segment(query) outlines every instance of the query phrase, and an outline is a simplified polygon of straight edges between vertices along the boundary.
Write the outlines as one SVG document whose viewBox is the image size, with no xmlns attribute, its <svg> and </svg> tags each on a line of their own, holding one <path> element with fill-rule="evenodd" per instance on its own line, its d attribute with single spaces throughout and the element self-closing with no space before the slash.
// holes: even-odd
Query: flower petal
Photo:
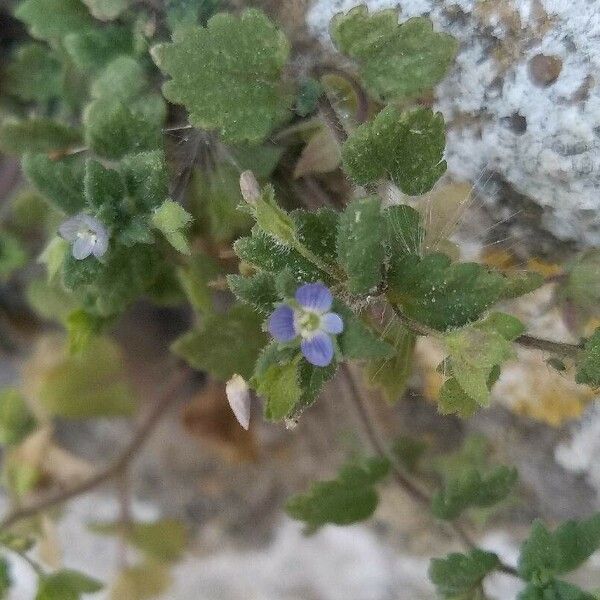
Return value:
<svg viewBox="0 0 600 600">
<path fill-rule="evenodd" d="M 321 321 L 321 329 L 327 333 L 334 335 L 340 334 L 344 330 L 344 326 L 343 321 L 340 315 L 336 313 L 330 312 L 322 316 Z"/>
<path fill-rule="evenodd" d="M 74 258 L 78 260 L 82 260 L 88 257 L 92 252 L 94 247 L 94 243 L 92 237 L 88 235 L 86 235 L 76 239 L 72 247 L 72 254 Z"/>
<path fill-rule="evenodd" d="M 298 303 L 305 309 L 320 313 L 325 313 L 331 308 L 333 300 L 332 294 L 326 286 L 320 283 L 312 283 L 308 284 L 305 284 L 299 287 L 296 292 L 295 297 Z"/>
<path fill-rule="evenodd" d="M 86 229 L 86 225 L 79 214 L 69 219 L 61 224 L 59 228 L 59 233 L 61 237 L 68 241 L 72 242 L 76 240 L 79 232 Z"/>
<path fill-rule="evenodd" d="M 108 248 L 108 242 L 109 240 L 108 233 L 103 229 L 96 231 L 96 240 L 92 251 L 95 257 L 99 258 L 105 254 Z"/>
<path fill-rule="evenodd" d="M 323 332 L 319 332 L 311 338 L 305 339 L 301 342 L 301 349 L 302 353 L 309 363 L 320 367 L 324 367 L 330 364 L 333 358 L 334 352 L 333 344 L 330 336 Z"/>
<path fill-rule="evenodd" d="M 294 323 L 294 311 L 289 305 L 281 305 L 270 315 L 268 322 L 268 331 L 278 342 L 288 342 L 295 338 L 297 334 Z"/>
</svg>

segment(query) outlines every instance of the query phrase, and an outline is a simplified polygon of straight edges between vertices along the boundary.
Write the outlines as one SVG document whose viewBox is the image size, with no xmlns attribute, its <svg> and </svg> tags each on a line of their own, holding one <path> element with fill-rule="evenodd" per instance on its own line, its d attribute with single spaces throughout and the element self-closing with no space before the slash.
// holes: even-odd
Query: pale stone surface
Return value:
<svg viewBox="0 0 600 600">
<path fill-rule="evenodd" d="M 436 108 L 442 111 L 449 125 L 447 152 L 450 174 L 455 179 L 478 183 L 482 187 L 490 173 L 496 173 L 514 189 L 543 207 L 542 227 L 560 239 L 573 240 L 584 245 L 598 245 L 600 240 L 600 87 L 597 80 L 600 64 L 600 14 L 597 3 L 584 0 L 366 0 L 371 10 L 400 7 L 402 20 L 413 16 L 429 14 L 438 29 L 453 33 L 462 43 L 456 66 L 448 78 L 438 87 Z M 307 16 L 308 27 L 328 44 L 327 24 L 334 13 L 347 10 L 357 4 L 357 0 L 316 0 Z M 502 219 L 500 189 L 488 187 L 490 207 Z M 552 57 L 550 61 L 541 61 L 539 56 Z"/>
</svg>

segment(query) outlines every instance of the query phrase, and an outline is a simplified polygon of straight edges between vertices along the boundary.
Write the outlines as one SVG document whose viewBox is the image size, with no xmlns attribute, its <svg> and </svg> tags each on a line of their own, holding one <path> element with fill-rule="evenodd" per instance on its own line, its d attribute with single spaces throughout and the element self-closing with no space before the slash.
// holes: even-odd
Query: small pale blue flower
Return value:
<svg viewBox="0 0 600 600">
<path fill-rule="evenodd" d="M 330 312 L 334 300 L 330 291 L 325 285 L 319 283 L 313 283 L 300 286 L 295 293 L 295 303 L 283 304 L 277 307 L 268 320 L 268 330 L 275 340 L 282 342 L 290 342 L 296 339 L 300 339 L 301 352 L 309 363 L 321 367 L 329 365 L 333 359 L 334 353 L 333 336 L 341 333 L 344 327 L 342 318 L 336 312 Z"/>
<path fill-rule="evenodd" d="M 108 248 L 109 235 L 107 230 L 101 222 L 93 217 L 84 213 L 80 213 L 64 222 L 59 228 L 60 235 L 66 240 L 72 243 L 72 254 L 75 259 L 82 260 L 91 255 L 99 258 L 105 254 Z"/>
</svg>

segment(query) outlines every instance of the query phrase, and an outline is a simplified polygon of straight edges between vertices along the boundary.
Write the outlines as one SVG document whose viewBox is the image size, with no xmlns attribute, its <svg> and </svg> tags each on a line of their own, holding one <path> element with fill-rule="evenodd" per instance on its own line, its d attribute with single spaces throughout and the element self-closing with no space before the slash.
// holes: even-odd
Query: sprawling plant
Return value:
<svg viewBox="0 0 600 600">
<path fill-rule="evenodd" d="M 560 578 L 583 563 L 600 545 L 600 513 L 550 529 L 536 520 L 515 566 L 476 546 L 464 521 L 472 509 L 491 507 L 515 492 L 517 470 L 492 464 L 467 448 L 441 476 L 422 464 L 423 444 L 406 438 L 389 445 L 373 428 L 356 380 L 359 371 L 393 403 L 406 391 L 417 339 L 424 336 L 436 342 L 446 355 L 439 369 L 446 376 L 437 401 L 440 413 L 468 417 L 489 405 L 492 388 L 519 345 L 545 352 L 553 369 L 574 368 L 577 383 L 600 387 L 600 329 L 576 345 L 528 336 L 527 325 L 508 313 L 511 301 L 551 282 L 571 321 L 599 317 L 600 257 L 597 251 L 582 252 L 549 281 L 537 272 L 505 271 L 458 259 L 447 230 L 431 231 L 435 220 L 424 218 L 420 198 L 444 175 L 445 126 L 443 116 L 428 107 L 427 94 L 451 69 L 458 45 L 451 36 L 434 30 L 428 18 L 401 20 L 394 9 L 371 13 L 362 5 L 332 19 L 331 36 L 340 55 L 336 65 L 298 62 L 284 33 L 259 9 L 219 13 L 216 0 L 169 0 L 163 10 L 145 9 L 126 0 L 20 0 L 13 13 L 32 37 L 14 48 L 2 76 L 0 151 L 18 157 L 27 182 L 0 214 L 0 280 L 6 281 L 27 266 L 32 239 L 46 239 L 39 259 L 46 272 L 28 270 L 27 301 L 40 318 L 60 323 L 67 335 L 47 339 L 37 350 L 37 368 L 21 387 L 0 392 L 0 439 L 4 445 L 4 486 L 13 506 L 0 524 L 0 545 L 27 560 L 39 576 L 38 600 L 70 600 L 98 590 L 102 584 L 71 570 L 47 571 L 28 554 L 42 534 L 46 510 L 121 475 L 191 371 L 177 366 L 153 410 L 116 461 L 71 488 L 48 488 L 43 462 L 26 460 L 55 416 L 71 419 L 132 414 L 135 409 L 117 345 L 106 332 L 142 296 L 159 304 L 188 304 L 197 316 L 194 327 L 174 342 L 172 352 L 191 367 L 227 384 L 228 399 L 242 426 L 248 427 L 252 395 L 262 398 L 265 419 L 293 426 L 334 376 L 347 378 L 376 455 L 349 461 L 334 479 L 319 482 L 287 502 L 286 511 L 312 530 L 328 524 L 343 525 L 370 518 L 378 504 L 377 486 L 390 477 L 458 536 L 466 551 L 432 560 L 429 574 L 441 598 L 484 599 L 484 579 L 499 571 L 523 580 L 521 600 L 585 600 L 595 597 Z M 96 523 L 97 533 L 119 533 L 147 557 L 123 573 L 113 597 L 147 598 L 166 584 L 161 569 L 181 554 L 186 534 L 179 523 L 165 520 L 151 523 Z M 311 193 L 294 194 L 294 178 L 321 171 L 344 173 L 334 194 L 308 176 Z M 8 562 L 0 559 L 0 597 L 12 586 Z M 184 152 L 165 143 L 178 134 L 185 136 Z M 383 202 L 381 189 L 395 189 L 396 203 Z"/>
</svg>

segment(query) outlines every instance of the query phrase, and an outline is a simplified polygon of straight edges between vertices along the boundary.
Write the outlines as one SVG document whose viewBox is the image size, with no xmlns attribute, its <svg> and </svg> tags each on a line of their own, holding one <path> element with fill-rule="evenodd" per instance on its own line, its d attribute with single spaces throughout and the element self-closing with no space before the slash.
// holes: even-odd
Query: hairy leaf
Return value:
<svg viewBox="0 0 600 600">
<path fill-rule="evenodd" d="M 378 495 L 373 486 L 386 476 L 389 470 L 389 460 L 382 458 L 370 458 L 358 464 L 349 464 L 342 468 L 337 478 L 333 480 L 314 483 L 309 492 L 291 497 L 286 504 L 286 512 L 293 518 L 305 522 L 310 531 L 327 524 L 346 525 L 368 519 L 374 512 L 378 503 Z"/>
<path fill-rule="evenodd" d="M 147 85 L 143 64 L 131 56 L 120 56 L 109 63 L 92 83 L 90 90 L 92 97 L 96 98 L 109 97 L 125 102 L 141 94 Z"/>
<path fill-rule="evenodd" d="M 458 42 L 448 34 L 434 32 L 430 19 L 423 17 L 414 17 L 399 25 L 397 10 L 383 10 L 369 14 L 367 7 L 363 5 L 354 8 L 345 14 L 341 13 L 333 18 L 330 28 L 332 38 L 338 49 L 358 62 L 361 77 L 370 93 L 383 102 L 414 97 L 433 87 L 445 76 L 453 62 L 458 49 Z"/>
<path fill-rule="evenodd" d="M 444 337 L 444 345 L 449 355 L 452 369 L 452 374 L 464 392 L 482 406 L 487 406 L 489 399 L 489 392 L 488 382 L 494 368 L 498 365 L 516 355 L 509 341 L 494 329 L 484 329 L 480 327 L 471 326 L 446 333 Z"/>
<path fill-rule="evenodd" d="M 439 330 L 462 326 L 477 319 L 493 304 L 498 300 L 505 286 L 505 280 L 503 276 L 475 263 L 452 263 L 445 255 L 436 253 L 420 257 L 412 255 L 404 255 L 397 259 L 393 256 L 388 273 L 389 299 L 399 303 L 407 315 L 422 323 Z"/>
<path fill-rule="evenodd" d="M 369 384 L 380 389 L 389 403 L 394 404 L 401 398 L 405 391 L 412 371 L 413 357 L 416 340 L 416 336 L 400 325 L 396 325 L 386 332 L 385 340 L 394 348 L 392 356 L 370 360 L 366 365 L 365 374 Z"/>
<path fill-rule="evenodd" d="M 176 340 L 171 348 L 173 352 L 184 359 L 196 369 L 209 372 L 215 378 L 226 381 L 236 373 L 248 380 L 251 376 L 260 351 L 267 341 L 267 335 L 261 330 L 262 318 L 248 306 L 236 305 L 227 313 L 206 316 L 199 328 L 191 331 Z"/>
<path fill-rule="evenodd" d="M 575 570 L 585 562 L 600 546 L 600 512 L 585 521 L 568 521 L 563 523 L 553 532 L 548 531 L 541 521 L 534 521 L 528 540 L 522 545 L 518 568 L 521 577 L 536 584 L 544 584 L 557 574 L 562 574 Z"/>
<path fill-rule="evenodd" d="M 170 200 L 165 200 L 154 212 L 151 219 L 154 227 L 160 231 L 175 249 L 184 254 L 190 254 L 190 249 L 188 240 L 184 232 L 189 226 L 192 220 L 192 216 L 179 204 Z"/>
<path fill-rule="evenodd" d="M 448 481 L 444 489 L 436 493 L 432 500 L 432 511 L 435 516 L 441 519 L 450 520 L 457 518 L 465 509 L 472 507 L 489 507 L 505 499 L 512 490 L 517 480 L 517 474 L 516 469 L 503 466 L 497 466 L 488 475 L 483 475 L 475 468 L 468 469 Z"/>
<path fill-rule="evenodd" d="M 57 57 L 45 44 L 37 43 L 29 43 L 19 47 L 12 61 L 5 69 L 3 83 L 3 93 L 14 95 L 25 101 L 46 102 L 60 96 L 62 90 L 61 69 L 61 64 Z"/>
<path fill-rule="evenodd" d="M 447 166 L 443 156 L 445 145 L 445 127 L 442 115 L 425 108 L 419 108 L 403 113 L 397 107 L 390 105 L 380 112 L 373 121 L 361 125 L 352 133 L 342 149 L 342 157 L 344 169 L 360 185 L 366 184 L 388 176 L 407 195 L 419 195 L 429 191 L 445 171 Z"/>
<path fill-rule="evenodd" d="M 280 298 L 275 286 L 275 280 L 272 274 L 264 272 L 260 272 L 250 277 L 245 277 L 238 275 L 228 275 L 227 280 L 229 287 L 238 299 L 250 305 L 262 315 L 266 317 L 274 310 L 275 304 Z"/>
<path fill-rule="evenodd" d="M 258 394 L 265 399 L 264 413 L 267 419 L 273 421 L 282 420 L 292 414 L 302 395 L 302 390 L 299 383 L 299 360 L 295 360 L 286 364 L 272 364 L 259 376 L 255 375 L 253 379 Z"/>
<path fill-rule="evenodd" d="M 45 575 L 41 576 L 38 589 L 35 600 L 80 600 L 82 594 L 96 593 L 104 587 L 100 582 L 82 573 L 68 569 L 64 569 L 49 575 Z"/>
<path fill-rule="evenodd" d="M 42 153 L 33 155 L 25 155 L 22 162 L 22 167 L 27 178 L 52 206 L 61 212 L 71 216 L 84 208 L 84 163 L 76 157 L 58 161 L 54 161 Z"/>
<path fill-rule="evenodd" d="M 141 110 L 137 110 L 135 105 L 126 105 L 114 97 L 102 97 L 91 103 L 84 112 L 85 140 L 88 146 L 101 156 L 113 159 L 120 159 L 126 154 L 158 149 L 162 144 L 162 136 L 159 125 L 151 121 Z"/>
<path fill-rule="evenodd" d="M 120 167 L 122 172 L 128 194 L 135 202 L 136 209 L 140 211 L 150 210 L 159 207 L 167 198 L 169 181 L 165 155 L 162 149 L 126 155 L 120 163 Z"/>
<path fill-rule="evenodd" d="M 386 359 L 394 356 L 394 346 L 380 335 L 351 310 L 337 300 L 334 304 L 334 311 L 338 313 L 342 316 L 344 323 L 344 329 L 342 333 L 336 337 L 341 352 L 344 358 L 349 359 Z"/>
<path fill-rule="evenodd" d="M 340 217 L 337 238 L 338 258 L 348 275 L 348 287 L 351 293 L 360 294 L 366 294 L 374 290 L 381 281 L 384 256 L 383 242 L 385 233 L 379 198 L 371 196 L 353 200 Z"/>
<path fill-rule="evenodd" d="M 175 30 L 173 43 L 160 45 L 153 49 L 152 54 L 158 66 L 172 78 L 163 87 L 164 94 L 170 101 L 185 105 L 188 110 L 191 123 L 200 128 L 219 130 L 224 139 L 230 142 L 260 142 L 277 125 L 287 119 L 292 98 L 282 82 L 281 75 L 289 54 L 289 45 L 285 37 L 262 12 L 256 9 L 248 9 L 239 17 L 226 13 L 217 14 L 209 20 L 205 28 L 192 26 Z"/>
<path fill-rule="evenodd" d="M 436 587 L 437 592 L 441 597 L 451 600 L 475 600 L 482 597 L 476 594 L 480 591 L 483 579 L 501 564 L 496 554 L 486 552 L 476 548 L 468 554 L 453 553 L 442 559 L 432 559 L 429 570 L 429 578 Z"/>
<path fill-rule="evenodd" d="M 26 120 L 6 120 L 0 126 L 0 151 L 9 154 L 20 155 L 28 152 L 37 153 L 48 153 L 56 151 L 64 151 L 78 143 L 81 139 L 80 132 L 74 128 L 48 118 L 34 118 Z"/>
</svg>

